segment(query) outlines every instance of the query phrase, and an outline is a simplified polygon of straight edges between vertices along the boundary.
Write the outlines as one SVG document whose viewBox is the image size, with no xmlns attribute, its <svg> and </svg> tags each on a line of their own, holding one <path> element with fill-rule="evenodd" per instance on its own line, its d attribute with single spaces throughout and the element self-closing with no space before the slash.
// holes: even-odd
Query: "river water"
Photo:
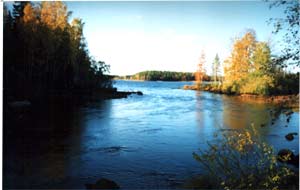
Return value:
<svg viewBox="0 0 300 190">
<path fill-rule="evenodd" d="M 237 97 L 179 89 L 184 85 L 193 83 L 191 82 L 150 82 L 128 81 L 116 81 L 114 86 L 123 91 L 143 91 L 143 96 L 133 95 L 125 99 L 106 100 L 97 102 L 89 103 L 74 109 L 60 109 L 46 108 L 19 120 L 23 121 L 17 125 L 18 129 L 9 129 L 9 126 L 4 126 L 4 186 L 10 188 L 85 188 L 84 183 L 93 183 L 103 177 L 116 181 L 123 188 L 173 188 L 178 187 L 186 180 L 202 172 L 199 164 L 191 157 L 194 151 L 207 148 L 207 141 L 214 141 L 214 133 L 227 129 L 241 129 L 254 124 L 262 138 L 273 145 L 275 149 L 288 148 L 298 154 L 299 141 L 298 136 L 292 141 L 287 141 L 284 137 L 288 132 L 299 132 L 299 112 L 294 112 L 289 122 L 287 123 L 285 114 L 279 114 L 274 121 L 270 115 L 275 109 L 274 105 L 242 101 Z M 261 127 L 262 123 L 266 127 Z"/>
</svg>

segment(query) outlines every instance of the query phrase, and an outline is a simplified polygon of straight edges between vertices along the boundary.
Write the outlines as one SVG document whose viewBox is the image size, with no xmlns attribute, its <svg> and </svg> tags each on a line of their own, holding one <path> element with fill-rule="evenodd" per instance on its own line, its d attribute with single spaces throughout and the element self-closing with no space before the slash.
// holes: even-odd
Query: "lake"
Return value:
<svg viewBox="0 0 300 190">
<path fill-rule="evenodd" d="M 92 102 L 71 109 L 51 107 L 21 115 L 13 126 L 4 125 L 4 186 L 10 188 L 85 188 L 84 183 L 93 183 L 103 177 L 116 181 L 123 188 L 175 188 L 186 180 L 202 172 L 200 166 L 191 156 L 194 151 L 207 148 L 207 141 L 214 141 L 214 134 L 220 131 L 228 129 L 242 129 L 254 124 L 262 138 L 273 145 L 275 149 L 288 148 L 298 154 L 299 139 L 297 135 L 293 141 L 286 141 L 285 136 L 288 132 L 299 132 L 299 112 L 294 112 L 289 123 L 287 123 L 285 114 L 281 114 L 272 122 L 270 111 L 275 109 L 274 105 L 242 101 L 237 97 L 180 89 L 185 85 L 189 85 L 193 82 L 165 82 L 115 81 L 114 86 L 123 91 L 142 91 L 144 96 L 132 95 L 125 99 L 117 99 Z M 265 127 L 260 126 L 265 123 Z"/>
</svg>

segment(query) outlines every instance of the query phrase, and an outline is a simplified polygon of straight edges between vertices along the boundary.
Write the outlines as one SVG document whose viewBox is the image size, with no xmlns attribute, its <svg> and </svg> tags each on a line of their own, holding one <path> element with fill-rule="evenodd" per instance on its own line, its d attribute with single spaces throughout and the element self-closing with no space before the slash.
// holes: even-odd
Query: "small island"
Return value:
<svg viewBox="0 0 300 190">
<path fill-rule="evenodd" d="M 115 76 L 114 79 L 119 80 L 133 80 L 152 81 L 193 81 L 195 80 L 194 73 L 190 72 L 184 72 L 164 71 L 142 71 L 144 72 L 139 72 L 133 75 L 119 76 Z M 203 77 L 207 80 L 209 80 L 209 76 L 207 76 Z"/>
</svg>

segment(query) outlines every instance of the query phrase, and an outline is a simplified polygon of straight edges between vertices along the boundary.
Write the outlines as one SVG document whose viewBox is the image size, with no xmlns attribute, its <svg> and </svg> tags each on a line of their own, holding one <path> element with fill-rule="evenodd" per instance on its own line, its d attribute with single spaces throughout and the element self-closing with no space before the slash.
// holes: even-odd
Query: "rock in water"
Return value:
<svg viewBox="0 0 300 190">
<path fill-rule="evenodd" d="M 120 189 L 119 185 L 115 182 L 111 180 L 104 178 L 99 179 L 95 184 L 85 184 L 87 190 L 88 189 Z"/>
<path fill-rule="evenodd" d="M 287 116 L 291 116 L 289 115 L 293 114 L 293 111 L 289 110 L 290 111 L 286 111 L 285 114 Z"/>
<path fill-rule="evenodd" d="M 140 91 L 137 91 L 136 94 L 138 95 L 142 95 L 144 94 Z"/>
<path fill-rule="evenodd" d="M 288 141 L 292 141 L 294 139 L 294 135 L 297 135 L 297 133 L 290 133 L 285 136 L 285 137 Z"/>
</svg>

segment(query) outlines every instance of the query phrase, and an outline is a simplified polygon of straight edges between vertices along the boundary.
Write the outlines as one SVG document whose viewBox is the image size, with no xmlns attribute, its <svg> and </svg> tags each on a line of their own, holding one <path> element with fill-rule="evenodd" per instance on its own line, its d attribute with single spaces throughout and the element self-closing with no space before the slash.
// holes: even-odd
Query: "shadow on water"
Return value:
<svg viewBox="0 0 300 190">
<path fill-rule="evenodd" d="M 66 183 L 72 176 L 72 157 L 81 153 L 81 146 L 84 134 L 87 129 L 81 124 L 84 122 L 86 113 L 83 107 L 57 104 L 36 106 L 20 110 L 12 110 L 7 104 L 5 108 L 3 128 L 3 164 L 4 188 L 12 189 L 17 188 L 64 188 Z M 101 101 L 91 107 L 88 111 L 95 110 L 98 114 L 101 110 L 105 110 L 105 114 L 109 113 L 110 101 Z"/>
</svg>

